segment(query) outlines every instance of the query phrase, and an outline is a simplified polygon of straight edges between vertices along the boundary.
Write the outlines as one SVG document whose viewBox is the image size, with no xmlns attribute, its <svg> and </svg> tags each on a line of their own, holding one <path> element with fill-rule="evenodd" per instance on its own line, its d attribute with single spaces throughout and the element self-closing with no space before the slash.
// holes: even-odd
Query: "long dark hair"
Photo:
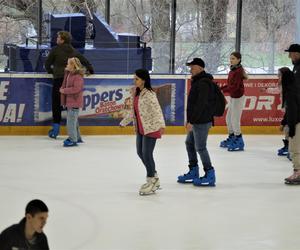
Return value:
<svg viewBox="0 0 300 250">
<path fill-rule="evenodd" d="M 249 78 L 247 74 L 241 64 L 242 58 L 242 56 L 240 52 L 236 51 L 233 52 L 229 55 L 231 55 L 235 57 L 240 60 L 240 61 L 238 65 L 241 67 L 242 67 L 243 73 L 243 79 L 247 80 Z"/>
<path fill-rule="evenodd" d="M 138 69 L 135 71 L 135 75 L 145 81 L 144 86 L 144 88 L 149 89 L 147 90 L 153 91 L 151 84 L 151 81 L 150 76 L 148 70 L 144 69 Z M 139 95 L 141 90 L 138 88 L 136 88 L 136 94 L 135 94 L 136 96 Z"/>
</svg>

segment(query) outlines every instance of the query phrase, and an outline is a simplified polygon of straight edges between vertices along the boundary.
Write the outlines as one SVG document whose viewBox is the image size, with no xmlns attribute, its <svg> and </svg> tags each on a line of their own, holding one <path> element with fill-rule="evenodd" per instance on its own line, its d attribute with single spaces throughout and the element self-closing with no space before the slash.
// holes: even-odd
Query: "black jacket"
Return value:
<svg viewBox="0 0 300 250">
<path fill-rule="evenodd" d="M 212 88 L 213 81 L 212 83 L 213 76 L 209 74 L 204 71 L 192 77 L 191 88 L 188 96 L 187 107 L 187 122 L 193 124 L 199 124 L 204 123 L 213 122 L 213 112 L 211 103 L 214 99 Z"/>
<path fill-rule="evenodd" d="M 23 250 L 49 250 L 49 248 L 46 235 L 43 233 L 36 233 L 36 237 L 34 245 L 29 244 L 25 237 L 25 218 L 23 218 L 19 224 L 15 224 L 9 227 L 3 231 L 0 235 L 0 249 L 3 250 L 10 250 L 14 249 Z"/>
<path fill-rule="evenodd" d="M 300 92 L 300 60 L 297 61 L 293 63 L 294 65 L 293 70 L 295 82 L 298 93 Z"/>
<path fill-rule="evenodd" d="M 85 66 L 88 72 L 88 73 L 93 74 L 94 70 L 92 66 L 89 61 L 69 44 L 61 44 L 51 49 L 51 50 L 47 58 L 45 63 L 45 67 L 46 71 L 50 74 L 53 74 L 53 78 L 55 79 L 64 77 L 64 74 L 65 68 L 67 64 L 68 58 L 72 57 L 76 57 L 79 59 L 83 66 Z"/>
<path fill-rule="evenodd" d="M 294 62 L 294 67 L 293 72 L 285 72 L 282 76 L 282 82 L 283 100 L 285 104 L 286 108 L 285 120 L 289 128 L 289 136 L 292 137 L 295 135 L 295 128 L 297 123 L 300 123 L 300 61 L 299 61 L 295 63 Z"/>
</svg>

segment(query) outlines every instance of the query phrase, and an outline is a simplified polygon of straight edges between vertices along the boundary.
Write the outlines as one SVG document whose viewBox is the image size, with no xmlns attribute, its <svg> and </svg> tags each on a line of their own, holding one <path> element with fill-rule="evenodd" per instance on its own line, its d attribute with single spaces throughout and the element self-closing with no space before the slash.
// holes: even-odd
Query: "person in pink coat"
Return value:
<svg viewBox="0 0 300 250">
<path fill-rule="evenodd" d="M 75 146 L 79 143 L 83 142 L 80 133 L 78 119 L 79 113 L 79 109 L 83 107 L 83 89 L 84 81 L 83 79 L 84 71 L 83 67 L 78 58 L 74 57 L 68 59 L 68 62 L 65 71 L 64 79 L 62 85 L 60 89 L 61 97 L 61 105 L 67 108 L 67 126 L 68 138 L 64 141 L 63 146 L 68 147 Z"/>
</svg>

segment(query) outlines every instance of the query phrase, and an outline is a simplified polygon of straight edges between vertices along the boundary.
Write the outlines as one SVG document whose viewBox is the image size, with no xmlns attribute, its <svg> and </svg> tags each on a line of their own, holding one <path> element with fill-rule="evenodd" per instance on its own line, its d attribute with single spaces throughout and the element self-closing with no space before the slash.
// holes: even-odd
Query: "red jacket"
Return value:
<svg viewBox="0 0 300 250">
<path fill-rule="evenodd" d="M 239 98 L 243 96 L 244 94 L 244 86 L 243 82 L 244 76 L 244 71 L 242 67 L 243 66 L 241 66 L 231 70 L 228 75 L 227 84 L 226 86 L 222 87 L 222 91 L 225 93 L 228 92 L 231 98 Z"/>
<path fill-rule="evenodd" d="M 68 108 L 82 108 L 83 106 L 83 77 L 79 74 L 73 73 L 66 71 L 64 77 L 64 82 L 63 80 L 62 86 L 60 90 L 61 96 L 61 104 L 62 106 L 66 106 Z"/>
</svg>

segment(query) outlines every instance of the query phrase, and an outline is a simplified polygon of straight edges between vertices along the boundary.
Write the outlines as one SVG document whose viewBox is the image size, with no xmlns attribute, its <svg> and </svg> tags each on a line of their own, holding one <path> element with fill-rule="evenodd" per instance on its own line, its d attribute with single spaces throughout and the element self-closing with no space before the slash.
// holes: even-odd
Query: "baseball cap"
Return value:
<svg viewBox="0 0 300 250">
<path fill-rule="evenodd" d="M 205 64 L 203 60 L 200 58 L 192 58 L 194 59 L 190 62 L 186 63 L 187 66 L 196 65 L 200 66 L 204 68 L 205 68 Z"/>
<path fill-rule="evenodd" d="M 291 44 L 288 49 L 285 50 L 285 52 L 299 52 L 300 54 L 300 45 L 298 44 Z"/>
</svg>

